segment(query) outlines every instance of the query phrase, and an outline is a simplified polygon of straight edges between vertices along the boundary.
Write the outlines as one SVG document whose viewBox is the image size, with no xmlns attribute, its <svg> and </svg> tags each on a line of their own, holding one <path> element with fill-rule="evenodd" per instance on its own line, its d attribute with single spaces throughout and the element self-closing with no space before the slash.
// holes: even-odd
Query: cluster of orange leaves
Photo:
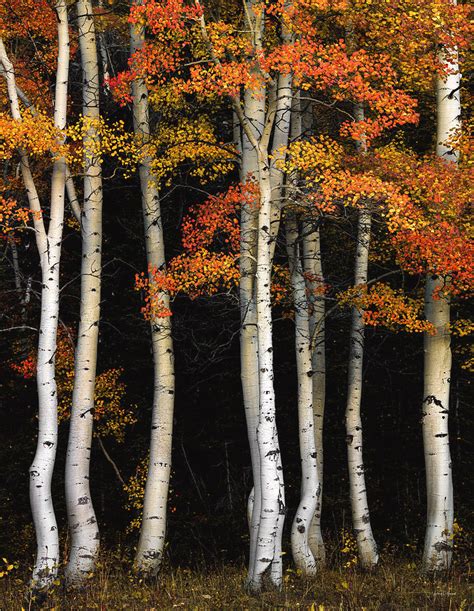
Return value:
<svg viewBox="0 0 474 611">
<path fill-rule="evenodd" d="M 56 69 L 57 53 L 57 17 L 54 8 L 54 3 L 49 0 L 3 0 L 0 4 L 0 34 L 6 45 L 10 58 L 14 65 L 17 84 L 26 94 L 32 103 L 39 109 L 51 111 L 50 78 Z M 4 79 L 0 79 L 0 104 L 5 107 L 9 105 Z M 73 29 L 70 28 L 70 43 L 71 53 L 75 53 L 77 46 Z"/>
<path fill-rule="evenodd" d="M 143 272 L 135 276 L 135 289 L 143 292 L 144 305 L 141 310 L 146 319 L 171 316 L 171 310 L 164 303 L 163 295 L 175 296 L 182 292 L 192 299 L 229 292 L 237 286 L 240 278 L 239 264 L 240 230 L 238 215 L 241 206 L 258 206 L 259 196 L 257 186 L 252 182 L 229 187 L 227 191 L 218 195 L 209 196 L 207 200 L 191 209 L 182 224 L 182 240 L 184 252 L 171 260 L 166 270 L 149 269 L 148 274 Z M 272 283 L 272 300 L 274 304 L 284 306 L 290 293 L 290 279 L 288 267 L 283 265 L 274 265 Z"/>
<path fill-rule="evenodd" d="M 203 37 L 197 22 L 202 14 L 200 5 L 189 6 L 182 0 L 167 0 L 163 2 L 147 0 L 131 9 L 130 22 L 145 25 L 153 36 L 130 60 L 130 68 L 110 81 L 118 99 L 123 103 L 130 100 L 130 84 L 137 77 L 144 78 L 151 91 L 167 82 L 172 84 L 179 96 L 186 93 L 208 98 L 238 95 L 242 88 L 257 90 L 279 75 L 292 73 L 296 84 L 305 89 L 313 87 L 329 93 L 335 101 L 351 100 L 365 103 L 367 115 L 363 122 L 347 121 L 341 125 L 341 134 L 357 140 L 363 133 L 368 142 L 394 126 L 417 122 L 416 101 L 396 86 L 397 79 L 388 53 L 370 53 L 363 49 L 351 52 L 343 41 L 329 43 L 322 40 L 317 27 L 318 14 L 314 7 L 302 2 L 265 4 L 252 6 L 254 11 L 266 10 L 267 16 L 265 23 L 269 40 L 262 50 L 253 50 L 250 37 L 235 23 L 210 19 L 207 28 L 207 39 Z M 281 42 L 276 34 L 282 20 L 292 32 L 295 39 Z"/>
<path fill-rule="evenodd" d="M 375 3 L 370 0 L 352 0 L 343 15 L 342 22 L 346 27 L 349 23 L 357 33 L 358 42 L 370 51 L 381 52 L 389 55 L 400 77 L 401 84 L 408 89 L 432 92 L 433 74 L 445 72 L 446 66 L 441 63 L 437 50 L 441 48 L 448 49 L 457 49 L 460 53 L 462 62 L 468 61 L 468 51 L 472 37 L 471 7 L 467 4 L 450 2 L 445 0 L 390 0 L 390 2 Z M 462 73 L 468 68 L 467 64 L 462 67 Z"/>
<path fill-rule="evenodd" d="M 0 239 L 5 239 L 18 228 L 19 225 L 26 225 L 28 222 L 30 217 L 30 213 L 29 209 L 19 206 L 17 201 L 9 197 L 6 197 L 0 194 Z"/>
<path fill-rule="evenodd" d="M 410 299 L 400 290 L 393 289 L 385 283 L 378 282 L 369 286 L 361 285 L 354 286 L 342 292 L 338 293 L 337 297 L 340 305 L 355 307 L 361 311 L 366 325 L 375 327 L 382 326 L 394 331 L 401 328 L 409 332 L 422 332 L 435 333 L 433 325 L 420 317 L 423 307 L 423 300 Z"/>
<path fill-rule="evenodd" d="M 386 213 L 390 220 L 391 237 L 400 265 L 411 273 L 431 273 L 446 277 L 449 281 L 449 293 L 459 295 L 470 295 L 474 280 L 474 244 L 472 238 L 472 185 L 474 177 L 474 169 L 469 162 L 467 149 L 459 165 L 432 155 L 420 158 L 410 151 L 391 146 L 379 150 L 375 157 L 375 166 L 382 177 L 400 193 L 396 207 L 393 201 L 388 202 Z"/>
</svg>

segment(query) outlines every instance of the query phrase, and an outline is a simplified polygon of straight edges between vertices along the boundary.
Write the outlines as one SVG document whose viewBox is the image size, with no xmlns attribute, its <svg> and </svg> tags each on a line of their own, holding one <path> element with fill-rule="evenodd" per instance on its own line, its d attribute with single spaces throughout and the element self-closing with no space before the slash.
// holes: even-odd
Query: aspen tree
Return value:
<svg viewBox="0 0 474 611">
<path fill-rule="evenodd" d="M 360 563 L 363 568 L 370 569 L 378 563 L 379 556 L 371 528 L 365 478 L 365 468 L 363 458 L 363 436 L 361 412 L 363 377 L 363 365 L 365 330 L 363 311 L 353 305 L 351 317 L 350 342 L 348 376 L 348 390 L 346 410 L 346 438 L 348 457 L 349 480 L 353 527 L 356 537 Z M 355 286 L 362 286 L 367 284 L 368 276 L 368 261 L 371 233 L 371 211 L 366 203 L 358 212 L 356 256 L 355 260 L 354 281 Z M 355 107 L 355 117 L 357 121 L 364 121 L 364 112 L 362 104 L 358 103 Z M 361 154 L 365 154 L 367 149 L 365 139 L 358 142 L 358 147 Z"/>
<path fill-rule="evenodd" d="M 301 236 L 302 271 L 306 286 L 307 302 L 304 312 L 308 318 L 309 340 L 309 345 L 311 353 L 311 371 L 310 375 L 312 387 L 313 430 L 315 446 L 318 481 L 318 498 L 307 533 L 309 547 L 316 564 L 322 566 L 325 562 L 325 548 L 321 530 L 321 508 L 323 485 L 323 426 L 325 399 L 325 307 L 323 289 L 324 284 L 321 259 L 320 232 L 319 228 L 312 219 L 302 219 Z M 291 142 L 297 142 L 303 135 L 308 136 L 312 130 L 312 106 L 302 106 L 300 92 L 296 92 L 293 97 L 293 103 L 291 123 Z"/>
<path fill-rule="evenodd" d="M 93 425 L 94 400 L 100 312 L 102 236 L 102 171 L 100 161 L 94 153 L 99 137 L 97 130 L 100 115 L 99 102 L 100 88 L 94 17 L 90 0 L 79 0 L 77 4 L 77 19 L 83 78 L 83 113 L 87 127 L 83 140 L 84 152 L 84 197 L 81 220 L 82 249 L 80 318 L 75 359 L 75 375 L 66 462 L 66 500 L 71 544 L 70 555 L 65 576 L 70 585 L 79 585 L 94 569 L 99 546 L 99 532 L 90 491 L 90 465 Z"/>
<path fill-rule="evenodd" d="M 436 330 L 435 336 L 425 332 L 424 339 L 424 381 L 422 419 L 427 491 L 427 522 L 423 558 L 423 571 L 430 572 L 450 569 L 452 560 L 454 507 L 453 500 L 452 466 L 450 450 L 448 422 L 451 369 L 450 307 L 449 296 L 443 292 L 450 287 L 445 285 L 445 279 L 434 274 L 427 274 L 425 286 L 425 314 L 427 321 L 431 322 Z M 458 153 L 447 140 L 461 130 L 460 75 L 457 53 L 457 49 L 448 49 L 440 51 L 440 60 L 446 75 L 437 78 L 436 86 L 437 104 L 437 130 L 436 154 L 447 162 L 456 163 L 459 157 Z"/>
<path fill-rule="evenodd" d="M 313 409 L 315 445 L 317 454 L 317 466 L 320 492 L 318 505 L 310 525 L 309 540 L 310 548 L 317 562 L 320 566 L 325 564 L 326 552 L 321 530 L 321 510 L 323 491 L 324 457 L 323 434 L 325 402 L 326 372 L 325 341 L 325 312 L 324 281 L 322 266 L 320 231 L 319 226 L 315 227 L 313 222 L 304 222 L 303 227 L 303 235 L 302 239 L 303 251 L 303 265 L 307 280 L 306 282 L 310 309 L 309 314 L 309 329 L 311 341 L 312 375 Z"/>
<path fill-rule="evenodd" d="M 55 361 L 59 312 L 59 276 L 64 213 L 66 170 L 66 161 L 64 157 L 56 157 L 53 164 L 51 184 L 49 224 L 46 230 L 41 203 L 30 166 L 29 158 L 25 151 L 19 151 L 21 172 L 33 218 L 36 242 L 40 258 L 42 281 L 37 367 L 38 410 L 38 435 L 36 452 L 29 471 L 30 479 L 30 500 L 37 541 L 37 552 L 31 585 L 34 590 L 42 590 L 51 586 L 57 575 L 59 560 L 59 545 L 57 524 L 53 504 L 51 486 L 58 440 L 57 398 L 55 371 Z M 54 126 L 62 131 L 66 127 L 69 62 L 69 42 L 68 19 L 66 2 L 59 0 L 54 5 L 57 16 L 58 47 L 55 91 L 54 98 Z M 14 70 L 2 40 L 0 40 L 0 61 L 7 84 L 11 113 L 16 121 L 22 121 Z"/>
<path fill-rule="evenodd" d="M 286 223 L 287 247 L 293 295 L 295 318 L 295 345 L 298 388 L 298 415 L 299 439 L 302 473 L 300 502 L 292 526 L 291 535 L 292 553 L 296 566 L 307 576 L 315 575 L 317 571 L 317 561 L 312 552 L 309 541 L 310 527 L 319 506 L 321 490 L 318 473 L 316 440 L 314 431 L 312 365 L 309 305 L 306 293 L 306 286 L 300 250 L 300 240 L 297 223 L 290 213 Z"/>
<path fill-rule="evenodd" d="M 259 412 L 258 336 L 255 286 L 256 278 L 257 217 L 258 201 L 253 202 L 244 202 L 241 207 L 240 274 L 240 313 L 241 317 L 240 342 L 241 382 L 252 466 L 253 482 L 253 490 L 249 496 L 248 507 L 250 535 L 249 574 L 253 574 L 255 567 L 256 548 L 261 501 L 260 460 L 256 436 Z M 246 90 L 244 97 L 244 107 L 245 117 L 260 136 L 263 131 L 265 115 L 264 96 Z M 241 131 L 241 155 L 240 174 L 242 183 L 254 180 L 257 159 L 255 149 L 251 144 L 245 131 Z"/>
<path fill-rule="evenodd" d="M 134 564 L 136 571 L 146 576 L 156 575 L 159 570 L 163 556 L 166 533 L 168 493 L 171 467 L 174 399 L 174 358 L 170 316 L 162 317 L 152 313 L 150 319 L 154 368 L 153 405 L 149 459 L 144 498 L 141 531 Z M 151 160 L 149 156 L 141 160 L 139 169 L 142 201 L 146 253 L 149 269 L 149 278 L 152 283 L 152 270 L 164 270 L 166 266 L 163 229 L 158 189 L 151 174 Z M 132 84 L 134 131 L 145 146 L 150 137 L 149 107 L 147 87 L 143 79 L 136 79 Z M 143 25 L 131 25 L 131 54 L 142 47 L 145 39 Z M 170 301 L 169 294 L 163 291 L 158 296 L 160 304 L 169 311 Z"/>
</svg>

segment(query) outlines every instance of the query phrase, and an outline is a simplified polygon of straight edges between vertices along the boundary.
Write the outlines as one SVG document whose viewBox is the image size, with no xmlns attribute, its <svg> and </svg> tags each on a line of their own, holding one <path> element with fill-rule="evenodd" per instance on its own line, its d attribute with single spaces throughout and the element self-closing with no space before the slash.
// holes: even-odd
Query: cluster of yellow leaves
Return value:
<svg viewBox="0 0 474 611">
<path fill-rule="evenodd" d="M 156 85 L 150 89 L 149 96 L 149 102 L 152 107 L 160 112 L 161 115 L 167 117 L 175 115 L 176 111 L 183 111 L 188 108 L 188 104 L 185 95 L 177 89 L 171 81 L 167 81 L 160 86 Z"/>
<path fill-rule="evenodd" d="M 132 407 L 124 407 L 123 402 L 126 391 L 125 384 L 119 380 L 124 370 L 118 368 L 112 368 L 98 374 L 96 378 L 94 401 L 94 407 L 95 433 L 102 437 L 112 437 L 119 442 L 123 443 L 126 427 L 135 423 L 136 419 Z M 72 396 L 74 381 L 74 352 L 68 337 L 59 337 L 56 361 L 56 378 L 58 389 L 58 417 L 60 422 L 69 419 L 72 403 Z"/>
<path fill-rule="evenodd" d="M 2 560 L 4 565 L 0 567 L 0 578 L 8 576 L 11 572 L 19 566 L 17 562 L 12 563 L 7 560 L 7 559 L 3 557 Z"/>
<path fill-rule="evenodd" d="M 27 110 L 23 112 L 21 121 L 14 120 L 8 113 L 0 113 L 0 160 L 11 159 L 18 150 L 42 161 L 46 158 L 52 161 L 59 156 L 65 157 L 73 172 L 80 169 L 85 159 L 89 162 L 102 164 L 106 157 L 117 161 L 126 178 L 130 177 L 140 162 L 149 152 L 134 134 L 126 130 L 123 121 L 109 122 L 102 117 L 94 118 L 82 117 L 62 131 L 56 128 L 52 119 L 44 112 L 32 113 Z"/>
<path fill-rule="evenodd" d="M 394 331 L 401 329 L 411 332 L 427 332 L 432 334 L 435 332 L 432 324 L 420 317 L 423 310 L 423 301 L 419 299 L 412 299 L 403 294 L 403 291 L 393 289 L 387 284 L 379 282 L 371 285 L 359 285 L 352 287 L 345 291 L 338 293 L 337 297 L 341 306 L 347 306 L 356 307 L 362 312 L 365 324 L 369 326 L 382 326 Z"/>
<path fill-rule="evenodd" d="M 86 158 L 89 162 L 101 164 L 106 157 L 116 160 L 119 164 L 126 178 L 130 176 L 141 160 L 147 153 L 133 133 L 127 131 L 122 120 L 111 123 L 107 122 L 103 117 L 94 118 L 88 117 L 80 117 L 76 123 L 68 127 L 66 131 L 69 145 L 67 156 L 67 160 L 72 167 L 78 166 Z"/>
<path fill-rule="evenodd" d="M 147 454 L 146 456 L 142 458 L 138 464 L 134 475 L 130 477 L 127 483 L 124 487 L 124 491 L 127 496 L 126 509 L 133 515 L 127 527 L 127 532 L 131 532 L 140 528 L 143 509 L 143 501 L 148 467 L 149 457 Z"/>
<path fill-rule="evenodd" d="M 176 125 L 162 124 L 152 142 L 153 159 L 151 165 L 152 172 L 158 181 L 170 187 L 172 178 L 177 168 L 187 164 L 191 165 L 189 174 L 197 178 L 202 182 L 213 180 L 232 171 L 237 153 L 232 146 L 225 145 L 217 140 L 213 127 L 207 117 L 200 117 L 193 120 L 187 118 L 183 119 Z"/>
<path fill-rule="evenodd" d="M 41 158 L 50 154 L 62 155 L 65 154 L 65 148 L 63 144 L 64 136 L 55 126 L 51 118 L 45 112 L 40 112 L 34 115 L 27 110 L 23 113 L 21 122 L 13 119 L 9 113 L 0 113 L 0 160 L 4 160 L 11 159 L 19 149 L 30 155 Z"/>
<path fill-rule="evenodd" d="M 341 530 L 342 546 L 340 550 L 344 557 L 344 568 L 348 569 L 354 567 L 358 562 L 358 551 L 356 539 L 352 533 L 349 529 L 344 528 Z"/>
<path fill-rule="evenodd" d="M 474 333 L 474 321 L 471 319 L 458 319 L 451 322 L 450 325 L 450 329 L 451 333 L 460 337 L 463 337 L 471 335 Z"/>
<path fill-rule="evenodd" d="M 293 171 L 299 171 L 313 176 L 311 184 L 317 182 L 321 179 L 316 175 L 318 171 L 326 169 L 336 169 L 340 167 L 341 162 L 344 152 L 344 150 L 340 143 L 325 135 L 321 135 L 317 137 L 312 137 L 306 140 L 298 140 L 288 146 L 288 161 L 285 163 L 280 163 L 279 167 L 286 170 L 289 174 Z"/>
</svg>

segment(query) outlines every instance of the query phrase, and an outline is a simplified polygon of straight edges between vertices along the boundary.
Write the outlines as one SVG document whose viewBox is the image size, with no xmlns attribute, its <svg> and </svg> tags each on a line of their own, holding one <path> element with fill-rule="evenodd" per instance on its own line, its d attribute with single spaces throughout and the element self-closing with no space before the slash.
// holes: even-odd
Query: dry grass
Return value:
<svg viewBox="0 0 474 611">
<path fill-rule="evenodd" d="M 433 580 L 421 577 L 415 563 L 387 560 L 372 574 L 344 569 L 325 569 L 315 579 L 308 581 L 301 578 L 290 569 L 285 572 L 285 583 L 282 592 L 266 592 L 259 597 L 252 597 L 246 593 L 243 586 L 245 574 L 244 568 L 231 566 L 199 571 L 188 569 L 164 569 L 161 576 L 153 583 L 142 583 L 132 578 L 121 565 L 121 561 L 110 558 L 100 564 L 99 570 L 83 590 L 66 592 L 59 583 L 44 601 L 30 600 L 25 580 L 12 574 L 0 580 L 0 607 L 2 611 L 38 608 L 60 610 L 87 609 L 104 609 L 151 610 L 179 608 L 186 609 L 310 609 L 316 611 L 324 609 L 382 609 L 387 610 L 412 609 L 441 610 L 445 609 L 462 610 L 474 608 L 468 573 L 455 570 L 446 578 Z"/>
</svg>

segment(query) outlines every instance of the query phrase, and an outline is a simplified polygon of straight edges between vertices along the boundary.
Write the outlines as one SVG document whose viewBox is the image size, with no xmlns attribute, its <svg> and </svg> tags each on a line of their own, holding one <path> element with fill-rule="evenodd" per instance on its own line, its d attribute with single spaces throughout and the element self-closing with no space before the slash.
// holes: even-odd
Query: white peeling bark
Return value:
<svg viewBox="0 0 474 611">
<path fill-rule="evenodd" d="M 352 312 L 348 374 L 348 392 L 345 417 L 346 423 L 346 440 L 348 452 L 348 460 L 350 495 L 353 527 L 357 543 L 359 559 L 362 568 L 370 570 L 377 565 L 379 558 L 377 547 L 372 531 L 366 490 L 365 471 L 363 456 L 363 439 L 361 411 L 363 376 L 363 365 L 365 330 L 363 311 L 353 306 Z M 368 278 L 368 263 L 371 234 L 371 213 L 367 206 L 360 209 L 358 217 L 356 258 L 355 262 L 354 281 L 355 285 L 366 285 Z M 357 121 L 362 121 L 365 117 L 362 103 L 356 103 L 354 109 L 354 115 Z M 367 150 L 365 138 L 361 138 L 357 145 L 360 154 L 365 154 Z"/>
<path fill-rule="evenodd" d="M 322 289 L 324 285 L 322 269 L 319 227 L 315 227 L 311 219 L 302 223 L 302 234 L 303 270 L 307 276 L 306 280 L 307 298 L 308 306 L 306 310 L 310 334 L 310 343 L 312 367 L 312 392 L 314 432 L 318 478 L 320 488 L 319 501 L 316 506 L 309 528 L 309 547 L 317 565 L 322 567 L 325 563 L 325 548 L 321 530 L 321 510 L 323 486 L 323 428 L 325 397 L 325 299 Z M 302 109 L 300 92 L 296 91 L 293 98 L 291 125 L 291 142 L 297 141 L 304 134 L 311 133 L 312 127 L 312 110 L 311 106 Z"/>
<path fill-rule="evenodd" d="M 292 556 L 296 565 L 306 576 L 316 575 L 318 564 L 310 547 L 309 537 L 311 524 L 319 508 L 321 491 L 317 465 L 317 451 L 314 432 L 312 366 L 311 343 L 308 302 L 303 267 L 300 255 L 298 227 L 295 219 L 290 217 L 286 222 L 287 248 L 294 303 L 296 364 L 298 384 L 298 415 L 299 441 L 302 472 L 300 500 L 292 526 L 291 533 Z"/>
<path fill-rule="evenodd" d="M 303 224 L 303 257 L 304 271 L 311 277 L 307 281 L 307 287 L 309 294 L 309 302 L 311 309 L 309 317 L 309 324 L 311 340 L 312 370 L 313 411 L 315 443 L 317 454 L 317 465 L 320 490 L 320 499 L 310 526 L 309 543 L 311 551 L 319 566 L 324 566 L 326 558 L 325 547 L 321 530 L 321 508 L 322 504 L 324 464 L 323 453 L 323 436 L 326 376 L 325 341 L 325 299 L 323 290 L 324 286 L 320 241 L 320 228 L 314 228 L 311 221 Z"/>
<path fill-rule="evenodd" d="M 64 157 L 54 160 L 51 186 L 50 219 L 47 233 L 41 213 L 41 205 L 26 154 L 20 151 L 22 175 L 31 210 L 36 213 L 34 223 L 37 247 L 39 252 L 42 276 L 41 307 L 37 363 L 38 415 L 38 435 L 36 452 L 29 470 L 30 480 L 30 500 L 37 541 L 37 552 L 31 584 L 34 591 L 49 588 L 57 576 L 59 561 L 59 545 L 57 525 L 52 498 L 51 484 L 55 461 L 58 437 L 57 402 L 55 371 L 55 360 L 59 311 L 59 275 L 64 212 L 66 165 Z M 54 122 L 56 127 L 62 130 L 66 127 L 67 98 L 69 63 L 69 41 L 67 7 L 65 1 L 58 1 L 55 5 L 58 21 L 58 57 L 54 105 Z M 14 71 L 3 44 L 0 39 L 0 61 L 4 69 L 12 115 L 15 120 L 21 121 Z"/>
<path fill-rule="evenodd" d="M 441 294 L 433 298 L 433 294 L 443 288 L 444 282 L 442 278 L 427 274 L 425 289 L 425 315 L 427 320 L 433 323 L 437 335 L 424 334 L 424 371 L 423 418 L 422 422 L 427 486 L 427 522 L 422 566 L 425 572 L 432 572 L 449 569 L 451 565 L 453 546 L 453 522 L 454 516 L 452 470 L 448 426 L 451 365 L 450 330 L 450 309 L 449 298 Z M 460 88 L 461 80 L 456 50 L 452 50 L 448 56 L 443 51 L 440 58 L 449 69 L 450 75 L 437 79 L 437 155 L 447 161 L 458 162 L 458 153 L 445 141 L 457 130 L 461 130 L 461 120 Z"/>
<path fill-rule="evenodd" d="M 257 441 L 257 429 L 259 414 L 259 384 L 256 294 L 257 224 L 258 202 L 242 203 L 241 210 L 240 275 L 240 308 L 241 318 L 240 343 L 241 380 L 252 467 L 253 489 L 249 496 L 248 511 L 250 523 L 249 575 L 254 575 L 256 551 L 261 503 L 260 460 Z M 260 138 L 265 120 L 264 92 L 253 93 L 247 90 L 244 95 L 244 115 Z M 241 182 L 245 183 L 258 178 L 257 152 L 244 131 L 242 137 Z"/>
<path fill-rule="evenodd" d="M 66 580 L 71 585 L 80 585 L 94 569 L 99 547 L 99 532 L 90 492 L 90 461 L 92 440 L 95 384 L 100 313 L 102 230 L 102 180 L 100 163 L 91 152 L 99 137 L 93 122 L 84 137 L 84 199 L 81 221 L 82 244 L 81 287 L 80 319 L 75 358 L 75 374 L 66 464 L 66 501 L 71 542 L 70 555 L 66 570 Z M 87 0 L 80 0 L 77 4 L 77 19 L 83 78 L 83 115 L 93 121 L 100 117 L 99 102 L 100 88 L 94 19 L 91 2 Z"/>
<path fill-rule="evenodd" d="M 360 563 L 363 569 L 372 569 L 378 562 L 379 557 L 371 527 L 366 488 L 363 455 L 363 440 L 361 408 L 363 376 L 364 330 L 363 312 L 353 306 L 350 336 L 349 369 L 348 374 L 348 393 L 346 411 L 346 439 L 347 445 L 350 493 L 353 527 L 356 537 Z M 354 285 L 363 285 L 367 284 L 368 261 L 371 227 L 371 212 L 362 208 L 359 212 Z"/>
<path fill-rule="evenodd" d="M 425 294 L 425 318 L 432 323 L 436 329 L 436 335 L 424 334 L 424 396 L 422 414 L 427 490 L 427 521 L 423 559 L 423 570 L 427 572 L 445 570 L 449 569 L 452 560 L 453 542 L 452 538 L 453 526 L 453 502 L 452 469 L 448 426 L 451 361 L 450 334 L 449 330 L 450 316 L 450 307 L 448 299 L 433 297 L 433 293 L 444 286 L 443 278 L 429 275 L 426 279 Z"/>
<path fill-rule="evenodd" d="M 149 460 L 144 499 L 143 514 L 140 537 L 134 562 L 134 570 L 147 577 L 156 575 L 159 571 L 164 551 L 166 532 L 168 494 L 171 468 L 175 380 L 173 344 L 171 330 L 171 317 L 152 316 L 150 321 L 154 369 L 154 387 Z M 141 188 L 146 251 L 148 264 L 153 268 L 163 270 L 166 265 L 163 230 L 159 194 L 151 173 L 151 158 L 144 158 L 139 168 Z M 150 133 L 148 93 L 145 82 L 138 78 L 133 84 L 133 115 L 135 134 L 145 142 L 149 140 Z M 131 26 L 131 53 L 142 47 L 144 41 L 144 29 L 140 26 Z M 163 291 L 159 296 L 163 306 L 168 309 L 170 305 L 169 295 Z M 148 277 L 152 283 L 152 274 Z"/>
<path fill-rule="evenodd" d="M 272 240 L 270 227 L 272 198 L 268 155 L 259 148 L 258 152 L 260 199 L 258 214 L 258 237 L 256 283 L 258 339 L 259 393 L 259 419 L 257 429 L 257 442 L 260 458 L 261 492 L 261 507 L 256 548 L 255 569 L 248 587 L 254 591 L 260 591 L 265 573 L 274 587 L 280 588 L 282 584 L 281 543 L 281 534 L 280 525 L 285 513 L 284 485 L 276 420 L 274 387 L 273 382 L 273 349 L 271 293 L 271 270 L 272 266 L 271 247 Z"/>
</svg>

